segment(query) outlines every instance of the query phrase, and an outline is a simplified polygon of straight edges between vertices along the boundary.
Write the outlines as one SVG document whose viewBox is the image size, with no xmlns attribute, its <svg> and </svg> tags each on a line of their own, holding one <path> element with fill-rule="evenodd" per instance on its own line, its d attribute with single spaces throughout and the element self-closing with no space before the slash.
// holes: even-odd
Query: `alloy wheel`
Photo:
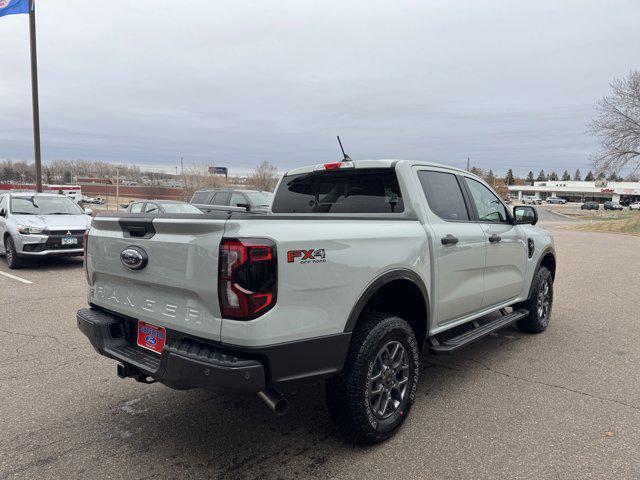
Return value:
<svg viewBox="0 0 640 480">
<path fill-rule="evenodd" d="M 8 264 L 11 264 L 13 260 L 12 255 L 13 255 L 13 251 L 10 247 L 10 241 L 8 237 L 5 241 L 5 257 Z"/>
<path fill-rule="evenodd" d="M 407 395 L 409 376 L 409 363 L 407 353 L 404 347 L 399 341 L 391 340 L 380 349 L 374 361 L 369 386 L 369 401 L 373 414 L 379 419 L 386 419 L 396 412 Z"/>
<path fill-rule="evenodd" d="M 545 319 L 549 316 L 551 301 L 551 293 L 549 281 L 545 279 L 542 285 L 538 294 L 537 303 L 537 308 L 538 317 L 541 321 Z"/>
</svg>

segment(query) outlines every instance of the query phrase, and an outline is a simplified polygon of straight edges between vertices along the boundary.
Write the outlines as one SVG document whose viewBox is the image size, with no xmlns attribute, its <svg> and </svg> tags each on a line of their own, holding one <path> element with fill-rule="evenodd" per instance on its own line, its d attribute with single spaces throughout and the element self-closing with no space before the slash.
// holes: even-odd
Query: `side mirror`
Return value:
<svg viewBox="0 0 640 480">
<path fill-rule="evenodd" d="M 237 206 L 243 208 L 245 208 L 248 212 L 251 209 L 250 204 L 244 203 L 238 203 Z"/>
<path fill-rule="evenodd" d="M 515 206 L 513 210 L 515 222 L 517 224 L 526 224 L 535 225 L 538 221 L 538 216 L 537 211 L 534 207 L 530 206 Z"/>
<path fill-rule="evenodd" d="M 5 217 L 6 215 L 6 211 L 3 207 L 1 210 L 0 208 L 0 216 Z"/>
<path fill-rule="evenodd" d="M 85 214 L 91 216 L 93 215 L 93 210 L 88 208 L 85 208 L 84 211 Z"/>
</svg>

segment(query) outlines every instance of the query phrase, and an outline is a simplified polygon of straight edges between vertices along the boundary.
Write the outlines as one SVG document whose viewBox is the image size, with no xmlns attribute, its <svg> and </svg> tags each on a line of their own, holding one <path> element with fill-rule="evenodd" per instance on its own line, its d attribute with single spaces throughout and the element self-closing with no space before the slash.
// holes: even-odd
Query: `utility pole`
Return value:
<svg viewBox="0 0 640 480">
<path fill-rule="evenodd" d="M 119 168 L 116 168 L 116 211 L 120 210 L 119 209 Z"/>
<path fill-rule="evenodd" d="M 180 158 L 181 173 L 182 189 L 186 188 L 186 183 L 184 175 L 184 168 L 183 157 Z"/>
<path fill-rule="evenodd" d="M 467 165 L 466 170 L 469 171 L 470 171 L 470 159 L 468 156 L 467 161 Z"/>
</svg>

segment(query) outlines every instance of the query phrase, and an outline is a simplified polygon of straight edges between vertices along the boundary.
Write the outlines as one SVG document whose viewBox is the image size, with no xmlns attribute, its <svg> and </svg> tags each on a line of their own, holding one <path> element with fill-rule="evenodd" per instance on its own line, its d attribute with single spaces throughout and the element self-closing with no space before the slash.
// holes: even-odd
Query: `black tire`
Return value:
<svg viewBox="0 0 640 480">
<path fill-rule="evenodd" d="M 10 269 L 17 269 L 22 267 L 22 260 L 18 257 L 17 253 L 13 239 L 9 236 L 7 236 L 4 243 L 5 245 L 5 258 Z"/>
<path fill-rule="evenodd" d="M 530 298 L 525 302 L 518 304 L 514 308 L 523 308 L 529 311 L 528 316 L 516 322 L 517 327 L 521 330 L 528 333 L 539 333 L 544 331 L 548 326 L 552 312 L 553 300 L 553 279 L 550 271 L 545 267 L 540 267 L 536 273 L 533 280 L 533 286 Z"/>
<path fill-rule="evenodd" d="M 350 440 L 358 443 L 371 444 L 381 442 L 392 436 L 407 418 L 416 395 L 419 373 L 419 353 L 418 344 L 413 330 L 405 320 L 394 315 L 376 312 L 368 312 L 360 319 L 354 332 L 343 370 L 337 377 L 327 380 L 325 391 L 330 415 L 339 431 Z"/>
</svg>

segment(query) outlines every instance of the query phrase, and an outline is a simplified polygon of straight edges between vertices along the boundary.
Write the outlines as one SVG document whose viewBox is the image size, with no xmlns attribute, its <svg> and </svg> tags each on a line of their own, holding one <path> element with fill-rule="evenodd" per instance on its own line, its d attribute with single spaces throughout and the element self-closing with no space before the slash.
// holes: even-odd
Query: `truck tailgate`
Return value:
<svg viewBox="0 0 640 480">
<path fill-rule="evenodd" d="M 220 340 L 221 320 L 217 289 L 219 244 L 224 232 L 227 215 L 179 215 L 150 217 L 126 215 L 120 216 L 98 216 L 94 219 L 89 236 L 87 255 L 87 268 L 91 283 L 89 294 L 90 303 L 155 325 L 215 340 Z M 122 252 L 132 246 L 148 256 L 146 267 L 136 270 L 126 266 L 121 257 Z"/>
</svg>

